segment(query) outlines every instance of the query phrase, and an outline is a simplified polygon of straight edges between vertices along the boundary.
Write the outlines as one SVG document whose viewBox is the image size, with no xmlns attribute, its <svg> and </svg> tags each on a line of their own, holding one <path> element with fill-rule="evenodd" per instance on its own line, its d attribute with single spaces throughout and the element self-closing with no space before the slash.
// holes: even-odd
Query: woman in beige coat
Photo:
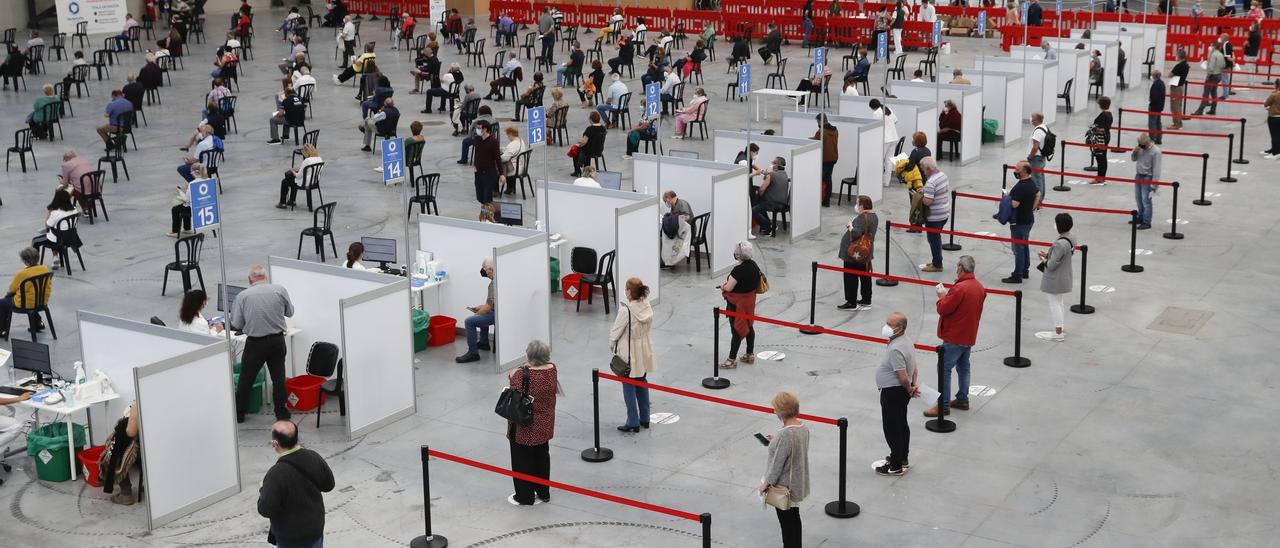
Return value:
<svg viewBox="0 0 1280 548">
<path fill-rule="evenodd" d="M 623 302 L 610 334 L 611 347 L 614 353 L 630 363 L 630 378 L 647 382 L 647 374 L 654 371 L 654 354 L 651 336 L 653 310 L 647 299 L 649 288 L 638 278 L 632 277 L 626 283 L 627 300 Z M 623 384 L 623 393 L 627 411 L 627 423 L 618 427 L 618 431 L 634 433 L 649 426 L 649 392 L 647 388 Z"/>
</svg>

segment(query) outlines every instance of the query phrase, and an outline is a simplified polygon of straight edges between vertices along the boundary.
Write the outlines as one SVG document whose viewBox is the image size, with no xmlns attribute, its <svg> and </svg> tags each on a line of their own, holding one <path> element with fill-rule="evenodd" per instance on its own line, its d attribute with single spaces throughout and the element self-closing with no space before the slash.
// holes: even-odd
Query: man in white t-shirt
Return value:
<svg viewBox="0 0 1280 548">
<path fill-rule="evenodd" d="M 1036 185 L 1041 197 L 1045 195 L 1044 174 L 1034 170 L 1044 170 L 1047 161 L 1042 153 L 1043 142 L 1049 131 L 1047 127 L 1044 123 L 1043 114 L 1039 112 L 1033 112 L 1031 116 L 1031 121 L 1033 128 L 1031 139 L 1031 147 L 1027 159 L 1033 169 L 1032 178 Z"/>
<path fill-rule="evenodd" d="M 343 44 L 344 51 L 339 68 L 346 68 L 351 57 L 355 55 L 356 39 L 356 27 L 351 15 L 344 16 L 344 24 L 338 36 L 338 40 Z"/>
</svg>

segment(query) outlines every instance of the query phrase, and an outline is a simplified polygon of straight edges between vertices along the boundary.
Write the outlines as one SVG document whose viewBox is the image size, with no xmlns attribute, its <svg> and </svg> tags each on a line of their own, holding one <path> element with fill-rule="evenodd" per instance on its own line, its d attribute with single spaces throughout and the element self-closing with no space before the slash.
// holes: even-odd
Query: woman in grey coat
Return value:
<svg viewBox="0 0 1280 548">
<path fill-rule="evenodd" d="M 776 509 L 780 525 L 784 548 L 801 548 L 801 521 L 798 505 L 808 494 L 809 482 L 808 452 L 810 435 L 809 430 L 799 419 L 799 399 L 791 392 L 781 391 L 771 401 L 775 415 L 783 422 L 783 427 L 774 435 L 769 436 L 768 463 L 760 492 L 763 496 L 773 487 L 786 489 L 791 504 L 788 510 Z"/>
<path fill-rule="evenodd" d="M 1035 334 L 1039 339 L 1057 342 L 1065 340 L 1063 330 L 1065 314 L 1065 295 L 1071 291 L 1073 283 L 1071 258 L 1076 245 L 1074 237 L 1069 233 L 1073 226 L 1072 217 L 1067 213 L 1060 213 L 1055 216 L 1056 227 L 1059 234 L 1047 252 L 1043 251 L 1039 253 L 1041 264 L 1038 268 L 1043 272 L 1041 290 L 1047 295 L 1051 317 L 1054 322 L 1055 330 L 1039 332 Z"/>
<path fill-rule="evenodd" d="M 879 221 L 869 196 L 858 195 L 855 205 L 856 216 L 846 225 L 846 231 L 841 239 L 838 255 L 843 262 L 844 268 L 870 272 L 872 268 L 873 249 Z M 841 310 L 866 310 L 871 308 L 872 283 L 871 276 L 843 273 L 845 303 L 836 307 Z M 854 257 L 849 254 L 849 246 L 865 233 L 869 235 L 872 245 L 865 257 Z"/>
</svg>

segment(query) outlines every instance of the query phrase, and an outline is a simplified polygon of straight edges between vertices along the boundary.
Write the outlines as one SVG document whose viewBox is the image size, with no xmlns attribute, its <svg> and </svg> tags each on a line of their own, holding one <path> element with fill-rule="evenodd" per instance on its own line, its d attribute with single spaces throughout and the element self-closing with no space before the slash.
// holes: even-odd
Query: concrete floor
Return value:
<svg viewBox="0 0 1280 548">
<path fill-rule="evenodd" d="M 1279 446 L 1264 405 L 1277 397 L 1275 305 L 1264 288 L 1280 283 L 1275 213 L 1257 198 L 1257 184 L 1280 170 L 1257 155 L 1266 138 L 1259 106 L 1223 105 L 1221 116 L 1249 116 L 1247 159 L 1235 185 L 1216 182 L 1224 168 L 1220 143 L 1170 136 L 1165 148 L 1211 153 L 1210 208 L 1190 205 L 1200 172 L 1199 160 L 1165 157 L 1165 173 L 1187 185 L 1179 199 L 1182 241 L 1161 239 L 1172 197 L 1163 190 L 1156 200 L 1156 229 L 1139 235 L 1141 275 L 1118 270 L 1128 259 L 1129 227 L 1116 217 L 1076 214 L 1076 235 L 1091 246 L 1088 299 L 1098 310 L 1091 316 L 1068 314 L 1068 342 L 1047 344 L 1031 335 L 1048 327 L 1047 306 L 1036 285 L 1026 284 L 1022 352 L 1035 363 L 1025 370 L 1000 365 L 1013 351 L 1013 302 L 990 297 L 973 357 L 973 410 L 953 414 L 959 430 L 946 436 L 925 431 L 921 403 L 912 403 L 913 470 L 901 478 L 877 477 L 869 465 L 886 454 L 872 372 L 883 350 L 873 345 L 759 325 L 758 350 L 782 350 L 787 358 L 728 371 L 734 385 L 717 396 L 764 404 L 780 388 L 798 392 L 804 412 L 849 419 L 848 497 L 863 507 L 855 520 L 823 516 L 822 505 L 836 498 L 837 440 L 835 428 L 812 423 L 812 496 L 801 504 L 807 545 L 1274 546 L 1273 498 L 1280 486 L 1280 470 L 1269 457 Z M 770 416 L 655 392 L 653 412 L 676 413 L 680 420 L 634 435 L 618 435 L 623 409 L 617 385 L 602 383 L 602 443 L 618 454 L 612 462 L 590 465 L 577 457 L 591 443 L 591 368 L 606 366 L 609 319 L 598 304 L 580 313 L 559 299 L 553 301 L 555 355 L 566 395 L 558 404 L 553 480 L 714 517 L 714 541 L 721 546 L 777 546 L 777 523 L 753 495 L 767 455 L 750 435 L 778 427 Z M 339 487 L 326 497 L 329 546 L 403 546 L 422 532 L 420 444 L 502 466 L 509 464 L 503 422 L 489 411 L 502 378 L 481 367 L 454 365 L 457 344 L 417 355 L 418 414 L 351 442 L 331 409 L 318 430 L 301 414 L 303 443 L 328 457 Z M 82 309 L 140 320 L 176 317 L 180 296 L 159 297 L 162 267 L 173 251 L 165 235 L 180 145 L 198 119 L 214 45 L 198 45 L 137 134 L 141 149 L 127 154 L 134 179 L 106 185 L 111 222 L 81 226 L 87 272 L 57 276 L 53 314 L 62 338 L 52 344 L 57 370 L 67 373 L 79 354 L 74 311 Z M 5 477 L 0 506 L 9 508 L 0 545 L 101 546 L 261 545 L 268 522 L 255 514 L 255 486 L 274 459 L 268 444 L 269 415 L 257 415 L 241 427 L 242 493 L 149 533 L 141 507 L 118 507 L 82 483 L 36 483 L 28 466 Z M 434 528 L 457 546 L 693 546 L 701 529 L 695 523 L 558 491 L 552 503 L 521 509 L 505 504 L 511 483 L 496 475 L 437 459 L 431 462 Z M 271 208 L 292 147 L 263 147 L 284 45 L 264 34 L 240 81 L 239 132 L 228 137 L 223 211 L 229 276 L 235 280 L 269 255 L 294 256 L 297 231 L 310 224 L 310 214 Z M 399 190 L 381 185 L 375 156 L 359 151 L 358 112 L 350 87 L 333 87 L 331 42 L 316 39 L 317 109 L 308 126 L 321 129 L 327 199 L 338 201 L 338 246 L 364 235 L 403 236 L 404 219 Z M 17 270 L 17 252 L 38 229 L 64 149 L 95 157 L 101 145 L 94 131 L 109 91 L 122 85 L 126 68 L 115 67 L 110 82 L 92 82 L 93 98 L 73 100 L 77 115 L 63 122 L 67 141 L 37 144 L 40 171 L 9 170 L 0 180 L 0 279 Z M 721 302 L 710 277 L 682 267 L 661 275 L 663 296 L 653 328 L 659 368 L 650 381 L 697 391 L 712 362 L 706 311 Z M 758 313 L 795 322 L 808 318 L 810 260 L 834 262 L 839 233 L 853 209 L 847 205 L 823 210 L 822 231 L 796 245 L 761 238 L 757 256 L 774 286 Z M 428 122 L 425 169 L 443 173 L 441 212 L 452 217 L 475 218 L 470 169 L 455 164 L 459 146 L 440 115 L 418 115 L 422 98 L 407 94 L 409 54 L 379 47 L 379 64 L 392 76 L 405 119 Z M 823 273 L 818 291 L 818 322 L 829 327 L 873 335 L 891 310 L 905 312 L 916 342 L 936 344 L 932 291 L 923 285 L 876 289 L 874 310 L 857 313 L 840 312 L 840 280 Z M 1007 150 L 990 143 L 973 165 L 942 164 L 957 189 L 995 195 L 1002 165 L 1024 157 L 1025 141 Z M 724 59 L 705 65 L 712 128 L 742 128 L 747 107 L 723 99 Z M 929 254 L 923 237 L 895 233 L 889 253 L 895 274 L 948 282 L 950 277 L 917 272 Z M 1131 210 L 1130 185 L 1115 183 L 1050 195 L 1056 203 Z M 1011 251 L 1001 243 L 963 240 L 985 283 L 992 288 L 1011 270 Z M 1153 329 L 1167 306 L 1209 312 L 1212 318 L 1191 335 Z M 26 112 L 46 77 L 28 77 L 29 91 L 0 93 L 6 136 Z M 956 229 L 1007 234 L 991 220 L 992 204 L 961 200 Z M 995 52 L 996 42 L 951 39 L 955 52 L 941 64 L 967 66 L 974 54 Z M 1061 139 L 1078 140 L 1097 111 L 1091 104 L 1055 124 Z M 878 208 L 883 218 L 905 219 L 905 192 L 895 185 Z M 609 165 L 630 175 L 622 131 L 609 133 Z M 1146 83 L 1118 96 L 1117 106 L 1145 109 Z M 551 150 L 550 177 L 565 179 L 571 167 L 558 146 Z M 1052 239 L 1052 221 L 1042 213 L 1032 238 Z M 1190 131 L 1229 131 L 1233 126 L 1192 120 Z M 209 286 L 217 282 L 216 249 L 205 252 Z M 387 43 L 380 22 L 365 25 L 365 39 Z M 570 135 L 580 134 L 588 111 L 572 109 Z M 1081 149 L 1069 149 L 1067 166 L 1078 170 L 1088 161 Z M 692 140 L 677 146 L 709 155 L 709 142 Z M 1113 176 L 1132 176 L 1131 162 L 1113 164 Z M 921 354 L 926 380 L 935 385 L 930 357 Z M 141 54 L 125 55 L 127 70 L 141 68 Z M 1262 100 L 1265 92 L 1241 90 L 1236 99 Z M 49 62 L 50 74 L 65 74 L 67 63 Z M 512 102 L 496 103 L 498 114 L 510 116 Z M 461 58 L 445 47 L 445 63 Z"/>
</svg>

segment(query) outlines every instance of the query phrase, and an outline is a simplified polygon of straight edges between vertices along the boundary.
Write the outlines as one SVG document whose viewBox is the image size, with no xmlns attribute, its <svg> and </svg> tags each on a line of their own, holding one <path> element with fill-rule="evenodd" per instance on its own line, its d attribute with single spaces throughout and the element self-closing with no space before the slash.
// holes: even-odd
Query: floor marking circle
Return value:
<svg viewBox="0 0 1280 548">
<path fill-rule="evenodd" d="M 680 415 L 673 413 L 659 412 L 650 414 L 650 424 L 658 424 L 667 425 L 677 423 L 680 419 Z"/>
<path fill-rule="evenodd" d="M 1153 251 L 1151 250 L 1139 248 L 1135 250 L 1135 254 L 1138 255 L 1152 255 Z"/>
<path fill-rule="evenodd" d="M 1113 286 L 1105 285 L 1092 285 L 1088 287 L 1091 291 L 1101 293 L 1111 293 L 1116 290 Z"/>
<path fill-rule="evenodd" d="M 1178 225 L 1185 225 L 1189 223 L 1189 221 L 1185 219 L 1179 219 L 1177 222 Z M 1167 224 L 1172 224 L 1173 220 L 1171 219 L 1166 219 L 1165 222 Z"/>
<path fill-rule="evenodd" d="M 762 360 L 776 361 L 780 361 L 786 358 L 786 354 L 782 352 L 778 351 L 762 351 L 758 353 L 757 352 L 756 357 Z"/>
</svg>

